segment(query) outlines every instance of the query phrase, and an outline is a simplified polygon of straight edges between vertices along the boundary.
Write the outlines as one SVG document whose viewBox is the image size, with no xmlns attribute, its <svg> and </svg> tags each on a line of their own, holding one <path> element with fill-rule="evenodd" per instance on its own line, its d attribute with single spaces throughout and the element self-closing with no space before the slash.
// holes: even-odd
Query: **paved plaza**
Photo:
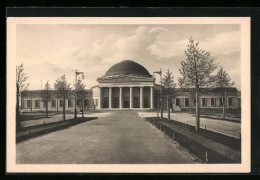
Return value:
<svg viewBox="0 0 260 180">
<path fill-rule="evenodd" d="M 114 111 L 112 112 L 106 112 L 102 113 L 90 114 L 87 116 L 96 116 L 99 118 L 91 121 L 90 121 L 58 131 L 19 143 L 16 146 L 17 155 L 16 159 L 17 163 L 32 164 L 111 164 L 150 164 L 148 163 L 160 164 L 196 163 L 195 159 L 175 142 L 161 132 L 138 115 L 138 112 L 134 111 Z"/>
</svg>

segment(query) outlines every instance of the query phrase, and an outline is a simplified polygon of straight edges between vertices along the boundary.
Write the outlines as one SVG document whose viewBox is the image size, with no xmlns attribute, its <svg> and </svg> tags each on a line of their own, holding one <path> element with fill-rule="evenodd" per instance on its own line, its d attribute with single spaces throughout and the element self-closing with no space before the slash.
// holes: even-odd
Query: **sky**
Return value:
<svg viewBox="0 0 260 180">
<path fill-rule="evenodd" d="M 241 63 L 241 37 L 240 25 L 232 24 L 212 24 L 208 25 L 204 24 L 165 24 L 151 25 L 147 24 L 139 25 L 121 25 L 117 24 L 113 25 L 80 25 L 72 24 L 68 25 L 52 24 L 18 24 L 16 30 L 16 58 L 17 65 L 23 63 L 25 71 L 28 77 L 29 90 L 38 90 L 44 87 L 44 85 L 49 79 L 49 83 L 52 89 L 56 79 L 65 74 L 69 84 L 73 84 L 75 80 L 75 69 L 84 73 L 85 78 L 83 81 L 88 89 L 98 84 L 96 79 L 104 75 L 111 66 L 123 60 L 132 60 L 144 66 L 151 74 L 155 71 L 162 69 L 164 75 L 168 68 L 173 73 L 176 84 L 180 75 L 179 70 L 181 61 L 185 60 L 184 50 L 187 49 L 190 37 L 199 42 L 199 47 L 211 53 L 215 63 L 222 65 L 235 83 L 235 87 L 241 89 L 240 65 Z M 156 77 L 157 84 L 160 77 Z"/>
</svg>

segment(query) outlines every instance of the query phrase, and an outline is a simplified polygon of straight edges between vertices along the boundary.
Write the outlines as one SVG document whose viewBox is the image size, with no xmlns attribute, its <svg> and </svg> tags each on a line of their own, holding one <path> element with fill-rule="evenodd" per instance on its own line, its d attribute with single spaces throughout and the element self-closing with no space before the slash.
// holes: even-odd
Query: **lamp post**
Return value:
<svg viewBox="0 0 260 180">
<path fill-rule="evenodd" d="M 160 119 L 164 118 L 163 117 L 163 110 L 162 105 L 163 107 L 162 96 L 162 71 L 160 67 L 160 71 L 155 71 L 154 73 L 160 74 L 160 105 L 161 115 Z"/>
<path fill-rule="evenodd" d="M 75 71 L 75 104 L 74 109 L 75 107 L 74 119 L 77 119 L 77 75 L 82 74 L 83 78 L 84 77 L 84 73 L 82 72 L 77 72 L 77 68 Z"/>
</svg>

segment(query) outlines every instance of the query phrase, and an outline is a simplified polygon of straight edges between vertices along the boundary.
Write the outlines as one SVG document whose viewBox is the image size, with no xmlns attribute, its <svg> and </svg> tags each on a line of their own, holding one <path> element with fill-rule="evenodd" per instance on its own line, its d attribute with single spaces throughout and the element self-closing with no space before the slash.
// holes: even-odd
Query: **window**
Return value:
<svg viewBox="0 0 260 180">
<path fill-rule="evenodd" d="M 205 106 L 203 107 L 207 106 L 206 98 L 202 98 L 202 106 Z"/>
<path fill-rule="evenodd" d="M 72 100 L 68 100 L 68 107 L 72 107 Z"/>
<path fill-rule="evenodd" d="M 35 100 L 35 108 L 40 108 L 39 100 Z"/>
<path fill-rule="evenodd" d="M 211 106 L 215 106 L 215 98 L 211 98 Z"/>
<path fill-rule="evenodd" d="M 220 106 L 224 105 L 223 104 L 223 100 L 224 99 L 220 98 Z"/>
<path fill-rule="evenodd" d="M 32 108 L 32 101 L 31 100 L 27 100 L 27 108 Z"/>
<path fill-rule="evenodd" d="M 43 107 L 46 108 L 46 101 L 45 100 L 41 102 L 43 102 Z"/>
<path fill-rule="evenodd" d="M 232 106 L 233 105 L 232 98 L 228 98 L 228 102 L 229 106 Z"/>
<path fill-rule="evenodd" d="M 63 107 L 63 100 L 60 100 L 59 104 L 60 102 L 60 107 Z"/>
<path fill-rule="evenodd" d="M 56 102 L 57 101 L 53 100 L 51 102 L 51 107 L 54 108 L 56 107 Z"/>
<path fill-rule="evenodd" d="M 194 97 L 194 106 L 196 106 L 196 99 Z"/>
<path fill-rule="evenodd" d="M 176 106 L 180 106 L 180 99 L 178 98 L 176 98 Z"/>
<path fill-rule="evenodd" d="M 185 98 L 185 106 L 188 107 L 189 105 L 189 99 L 187 98 Z"/>
</svg>

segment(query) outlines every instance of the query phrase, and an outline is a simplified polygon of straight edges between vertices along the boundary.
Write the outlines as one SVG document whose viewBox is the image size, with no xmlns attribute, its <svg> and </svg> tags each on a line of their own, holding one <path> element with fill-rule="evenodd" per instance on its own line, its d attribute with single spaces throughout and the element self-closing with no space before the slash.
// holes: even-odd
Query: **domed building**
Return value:
<svg viewBox="0 0 260 180">
<path fill-rule="evenodd" d="M 83 101 L 79 100 L 77 102 L 77 108 L 92 109 L 106 109 L 110 110 L 123 109 L 159 109 L 160 85 L 156 84 L 154 78 L 145 67 L 131 60 L 124 60 L 110 67 L 102 77 L 97 78 L 98 85 L 95 86 L 90 89 L 86 90 L 86 96 Z M 23 92 L 20 97 L 19 106 L 22 111 L 32 111 L 45 110 L 46 106 L 40 95 L 42 90 L 32 90 Z M 195 107 L 194 88 L 176 88 L 174 91 L 174 96 L 172 96 L 170 105 L 179 107 L 181 110 L 194 109 Z M 211 109 L 214 108 L 218 109 L 222 108 L 223 104 L 222 94 L 220 92 L 217 88 L 201 88 L 199 103 L 201 108 L 207 108 Z M 50 111 L 61 110 L 64 104 L 67 110 L 74 111 L 75 104 L 75 98 L 73 95 L 66 99 L 64 103 L 62 98 L 57 97 L 54 90 L 49 90 L 53 95 L 51 100 L 47 103 Z M 239 91 L 235 88 L 226 88 L 226 108 L 231 109 L 236 109 L 241 107 L 241 96 Z M 163 97 L 163 109 L 167 108 L 165 97 Z"/>
<path fill-rule="evenodd" d="M 103 77 L 97 78 L 98 86 L 92 88 L 94 101 L 96 101 L 96 109 L 102 109 L 109 108 L 107 109 L 137 108 L 141 109 L 145 108 L 149 108 L 154 109 L 154 79 L 152 75 L 148 71 L 148 70 L 141 65 L 133 61 L 129 60 L 124 60 L 114 65 L 109 69 L 107 71 Z"/>
</svg>

